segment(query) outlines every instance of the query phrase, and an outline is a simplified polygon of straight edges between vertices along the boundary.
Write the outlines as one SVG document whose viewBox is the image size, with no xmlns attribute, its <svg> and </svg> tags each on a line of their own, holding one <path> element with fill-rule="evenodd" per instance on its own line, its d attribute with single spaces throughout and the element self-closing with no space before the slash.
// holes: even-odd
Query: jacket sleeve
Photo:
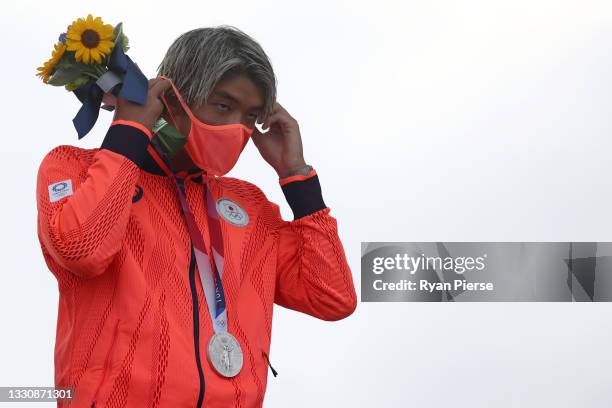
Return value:
<svg viewBox="0 0 612 408">
<path fill-rule="evenodd" d="M 110 126 L 99 150 L 95 151 L 89 167 L 75 151 L 74 147 L 65 145 L 54 148 L 42 159 L 37 176 L 37 230 L 41 245 L 60 266 L 77 275 L 86 278 L 95 277 L 105 271 L 121 247 L 130 213 L 133 195 L 147 147 L 152 137 L 152 132 L 140 123 L 116 119 Z"/>
<path fill-rule="evenodd" d="M 343 319 L 351 315 L 356 308 L 357 300 L 351 272 L 338 234 L 337 221 L 330 213 L 330 208 L 326 206 L 322 198 L 321 189 L 316 171 L 312 169 L 308 175 L 299 175 L 279 179 L 279 183 L 294 215 L 294 221 L 285 221 L 280 218 L 279 231 L 279 243 L 276 274 L 275 303 L 284 307 L 311 315 L 320 319 L 331 321 Z"/>
</svg>

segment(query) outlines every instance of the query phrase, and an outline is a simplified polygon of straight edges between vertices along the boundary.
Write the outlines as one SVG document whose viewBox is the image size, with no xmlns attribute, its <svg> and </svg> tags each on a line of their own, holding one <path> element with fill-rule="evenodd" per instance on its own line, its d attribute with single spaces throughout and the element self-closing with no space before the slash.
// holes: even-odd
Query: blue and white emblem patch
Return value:
<svg viewBox="0 0 612 408">
<path fill-rule="evenodd" d="M 51 184 L 48 186 L 49 198 L 51 202 L 55 202 L 59 200 L 64 197 L 69 196 L 73 194 L 72 183 L 71 179 L 67 179 L 62 181 Z"/>
</svg>

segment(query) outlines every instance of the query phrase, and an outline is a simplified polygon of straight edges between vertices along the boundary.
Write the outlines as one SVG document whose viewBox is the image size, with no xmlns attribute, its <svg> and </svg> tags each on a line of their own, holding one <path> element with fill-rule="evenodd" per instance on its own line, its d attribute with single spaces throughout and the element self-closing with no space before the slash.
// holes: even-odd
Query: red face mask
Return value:
<svg viewBox="0 0 612 408">
<path fill-rule="evenodd" d="M 184 110 L 190 118 L 190 130 L 184 146 L 193 163 L 210 175 L 219 176 L 225 175 L 233 168 L 246 145 L 254 129 L 249 128 L 243 124 L 213 125 L 207 124 L 196 118 L 183 99 L 171 79 L 164 76 L 159 77 L 170 81 L 172 88 Z M 160 96 L 171 116 L 173 116 L 164 95 Z"/>
</svg>

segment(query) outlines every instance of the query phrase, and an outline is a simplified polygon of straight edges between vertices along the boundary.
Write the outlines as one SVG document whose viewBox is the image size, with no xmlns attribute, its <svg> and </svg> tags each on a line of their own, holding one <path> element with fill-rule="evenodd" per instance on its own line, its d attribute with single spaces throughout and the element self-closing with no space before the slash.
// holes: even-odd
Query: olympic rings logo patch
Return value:
<svg viewBox="0 0 612 408">
<path fill-rule="evenodd" d="M 237 203 L 232 200 L 225 198 L 219 198 L 216 203 L 216 208 L 219 215 L 226 221 L 236 226 L 242 227 L 248 224 L 249 220 L 248 215 L 244 209 L 240 207 Z"/>
</svg>

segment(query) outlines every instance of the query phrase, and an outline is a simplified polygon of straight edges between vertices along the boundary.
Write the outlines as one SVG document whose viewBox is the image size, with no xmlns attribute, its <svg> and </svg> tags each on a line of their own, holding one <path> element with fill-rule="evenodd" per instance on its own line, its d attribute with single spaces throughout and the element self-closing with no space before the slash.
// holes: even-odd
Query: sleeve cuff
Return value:
<svg viewBox="0 0 612 408">
<path fill-rule="evenodd" d="M 118 124 L 122 124 L 132 126 L 137 128 L 144 132 L 148 137 L 150 141 L 153 137 L 152 131 L 147 128 L 147 127 L 140 123 L 135 121 L 125 120 L 117 119 L 119 120 L 114 120 L 111 124 L 111 125 Z"/>
<path fill-rule="evenodd" d="M 152 137 L 152 132 L 143 125 L 137 122 L 122 120 L 117 120 L 112 122 L 102 143 L 101 148 L 115 152 L 124 156 L 129 159 L 141 169 L 145 157 L 147 148 Z"/>
<path fill-rule="evenodd" d="M 323 200 L 321 188 L 317 174 L 313 170 L 307 175 L 300 175 L 288 177 L 279 181 L 284 195 L 294 215 L 294 220 L 306 216 L 327 207 Z M 282 183 L 282 181 L 287 179 L 293 180 Z"/>
<path fill-rule="evenodd" d="M 317 174 L 315 169 L 313 167 L 308 174 L 304 175 L 295 175 L 282 178 L 279 178 L 279 184 L 282 186 L 289 183 L 296 181 L 301 181 L 306 179 L 312 177 Z"/>
</svg>

